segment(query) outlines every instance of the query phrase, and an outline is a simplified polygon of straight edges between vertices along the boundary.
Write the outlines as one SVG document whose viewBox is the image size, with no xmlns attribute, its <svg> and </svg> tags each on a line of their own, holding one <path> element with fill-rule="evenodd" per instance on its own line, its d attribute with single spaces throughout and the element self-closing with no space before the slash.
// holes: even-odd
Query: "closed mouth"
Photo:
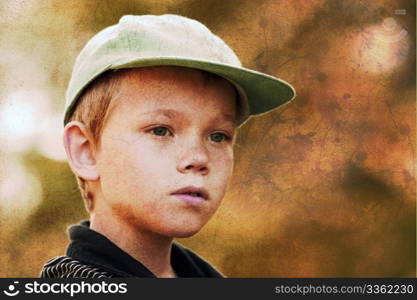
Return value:
<svg viewBox="0 0 417 300">
<path fill-rule="evenodd" d="M 178 190 L 170 194 L 173 195 L 189 195 L 195 197 L 204 198 L 202 199 L 207 200 L 209 199 L 209 195 L 206 189 L 189 186 Z"/>
</svg>

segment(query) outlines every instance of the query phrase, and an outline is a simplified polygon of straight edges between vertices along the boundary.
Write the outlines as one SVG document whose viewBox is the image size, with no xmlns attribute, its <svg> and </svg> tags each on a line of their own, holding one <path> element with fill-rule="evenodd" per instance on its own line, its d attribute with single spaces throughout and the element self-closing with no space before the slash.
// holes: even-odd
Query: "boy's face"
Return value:
<svg viewBox="0 0 417 300">
<path fill-rule="evenodd" d="M 137 69 L 125 74 L 119 91 L 109 107 L 109 114 L 105 122 L 96 154 L 96 161 L 100 183 L 100 197 L 95 205 L 107 208 L 119 221 L 125 222 L 139 230 L 149 231 L 171 237 L 185 237 L 197 233 L 214 213 L 220 204 L 232 173 L 233 163 L 233 145 L 236 123 L 235 90 L 228 82 L 222 79 L 206 81 L 201 71 L 191 69 L 174 67 L 158 67 Z M 193 191 L 200 194 L 186 194 Z"/>
</svg>

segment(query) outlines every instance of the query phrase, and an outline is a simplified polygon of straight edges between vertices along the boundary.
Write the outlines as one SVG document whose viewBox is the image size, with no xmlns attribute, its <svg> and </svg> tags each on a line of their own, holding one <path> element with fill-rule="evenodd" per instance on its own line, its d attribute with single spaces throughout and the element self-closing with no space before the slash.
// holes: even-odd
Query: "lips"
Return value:
<svg viewBox="0 0 417 300">
<path fill-rule="evenodd" d="M 201 198 L 205 200 L 207 200 L 209 199 L 209 195 L 206 189 L 202 188 L 192 187 L 194 186 L 189 186 L 180 189 L 170 194 L 173 195 L 187 195 L 192 197 Z"/>
</svg>

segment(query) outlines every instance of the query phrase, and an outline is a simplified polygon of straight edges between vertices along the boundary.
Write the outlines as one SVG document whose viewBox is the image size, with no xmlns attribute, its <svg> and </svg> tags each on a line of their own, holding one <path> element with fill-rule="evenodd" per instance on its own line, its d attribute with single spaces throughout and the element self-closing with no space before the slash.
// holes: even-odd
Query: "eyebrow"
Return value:
<svg viewBox="0 0 417 300">
<path fill-rule="evenodd" d="M 153 110 L 141 113 L 140 115 L 146 115 L 161 114 L 166 117 L 170 119 L 174 119 L 174 118 L 182 115 L 182 113 L 178 111 L 171 109 L 155 109 L 157 110 Z M 222 114 L 214 118 L 213 121 L 219 122 L 224 121 L 230 122 L 234 124 L 236 123 L 235 117 L 231 114 Z"/>
<path fill-rule="evenodd" d="M 219 122 L 224 121 L 229 122 L 233 124 L 236 124 L 236 119 L 233 115 L 229 114 L 221 114 L 221 115 L 215 118 L 214 117 L 214 121 Z"/>
<path fill-rule="evenodd" d="M 140 115 L 146 115 L 161 114 L 168 118 L 172 119 L 179 115 L 181 115 L 181 113 L 175 110 L 169 109 L 155 109 L 157 110 L 153 110 L 141 113 Z"/>
</svg>

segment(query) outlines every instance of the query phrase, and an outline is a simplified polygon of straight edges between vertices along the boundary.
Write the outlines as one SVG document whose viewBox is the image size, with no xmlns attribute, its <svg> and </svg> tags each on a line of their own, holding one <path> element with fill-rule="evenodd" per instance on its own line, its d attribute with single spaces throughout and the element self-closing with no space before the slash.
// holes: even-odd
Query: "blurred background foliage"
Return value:
<svg viewBox="0 0 417 300">
<path fill-rule="evenodd" d="M 225 40 L 236 52 L 245 66 L 283 78 L 295 86 L 298 95 L 293 102 L 271 113 L 250 119 L 240 130 L 235 151 L 235 172 L 230 188 L 220 210 L 204 229 L 193 238 L 179 240 L 207 259 L 226 275 L 232 277 L 414 277 L 416 268 L 415 145 L 415 69 L 416 63 L 415 0 L 378 0 L 372 1 L 348 0 L 176 0 L 165 1 L 101 0 L 1 0 L 0 6 L 0 277 L 36 277 L 44 261 L 64 253 L 67 242 L 66 227 L 87 217 L 75 180 L 66 163 L 61 141 L 64 94 L 75 57 L 89 38 L 104 27 L 116 23 L 123 14 L 153 14 L 174 13 L 197 19 Z"/>
</svg>

